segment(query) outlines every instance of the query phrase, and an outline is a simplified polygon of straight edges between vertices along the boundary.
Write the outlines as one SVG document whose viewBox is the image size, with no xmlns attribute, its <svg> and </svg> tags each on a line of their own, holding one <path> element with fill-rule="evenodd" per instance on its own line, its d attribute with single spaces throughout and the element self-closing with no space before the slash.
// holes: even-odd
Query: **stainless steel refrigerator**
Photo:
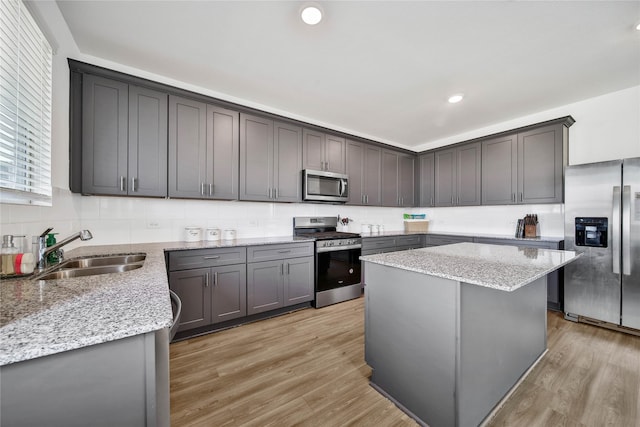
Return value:
<svg viewBox="0 0 640 427">
<path fill-rule="evenodd" d="M 567 319 L 592 323 L 615 328 L 632 328 L 640 331 L 640 158 L 572 166 L 566 168 L 565 179 L 565 249 L 583 253 L 582 257 L 564 267 L 564 311 Z"/>
</svg>

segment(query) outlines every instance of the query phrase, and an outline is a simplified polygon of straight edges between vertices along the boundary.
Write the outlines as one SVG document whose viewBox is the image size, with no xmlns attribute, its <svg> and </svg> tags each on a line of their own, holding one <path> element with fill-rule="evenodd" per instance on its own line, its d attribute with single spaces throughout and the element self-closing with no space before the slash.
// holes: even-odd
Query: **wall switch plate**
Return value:
<svg viewBox="0 0 640 427">
<path fill-rule="evenodd" d="M 160 227 L 160 222 L 155 220 L 151 220 L 147 221 L 147 228 L 150 229 L 159 229 Z"/>
</svg>

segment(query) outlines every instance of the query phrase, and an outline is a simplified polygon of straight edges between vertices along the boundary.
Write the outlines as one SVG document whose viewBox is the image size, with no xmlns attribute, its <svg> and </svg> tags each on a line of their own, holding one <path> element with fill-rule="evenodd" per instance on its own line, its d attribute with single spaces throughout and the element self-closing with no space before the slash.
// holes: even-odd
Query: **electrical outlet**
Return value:
<svg viewBox="0 0 640 427">
<path fill-rule="evenodd" d="M 148 220 L 147 223 L 147 228 L 150 229 L 157 229 L 161 228 L 160 222 L 156 220 Z"/>
<path fill-rule="evenodd" d="M 258 227 L 258 220 L 249 220 L 249 226 L 252 227 Z"/>
</svg>

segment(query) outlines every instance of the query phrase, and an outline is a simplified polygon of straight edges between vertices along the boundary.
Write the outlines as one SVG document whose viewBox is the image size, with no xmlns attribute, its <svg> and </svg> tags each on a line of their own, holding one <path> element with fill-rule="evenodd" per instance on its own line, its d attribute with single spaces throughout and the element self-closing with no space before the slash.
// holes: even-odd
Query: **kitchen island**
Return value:
<svg viewBox="0 0 640 427">
<path fill-rule="evenodd" d="M 546 275 L 578 258 L 574 252 L 522 247 L 467 243 L 366 256 L 362 257 L 365 271 L 365 360 L 372 368 L 371 384 L 417 421 L 430 426 L 473 426 L 481 424 L 497 405 L 546 351 Z"/>
</svg>

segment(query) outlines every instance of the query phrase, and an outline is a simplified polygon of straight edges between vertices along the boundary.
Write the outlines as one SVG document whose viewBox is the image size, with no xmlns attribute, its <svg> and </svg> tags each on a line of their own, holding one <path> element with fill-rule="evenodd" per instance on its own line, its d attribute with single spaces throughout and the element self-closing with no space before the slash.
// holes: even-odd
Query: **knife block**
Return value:
<svg viewBox="0 0 640 427">
<path fill-rule="evenodd" d="M 537 225 L 525 225 L 524 233 L 524 237 L 527 238 L 537 237 Z"/>
</svg>

